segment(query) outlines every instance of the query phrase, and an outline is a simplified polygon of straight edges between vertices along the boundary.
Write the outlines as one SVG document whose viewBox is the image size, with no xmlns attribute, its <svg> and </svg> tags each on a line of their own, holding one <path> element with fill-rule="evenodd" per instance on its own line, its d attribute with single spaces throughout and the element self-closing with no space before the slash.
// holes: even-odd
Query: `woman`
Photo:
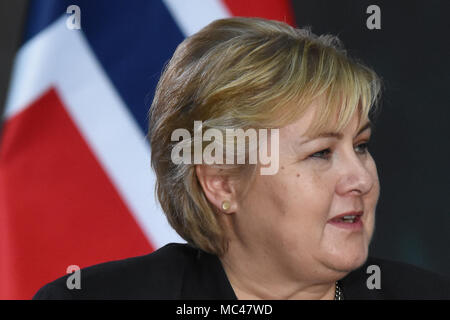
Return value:
<svg viewBox="0 0 450 320">
<path fill-rule="evenodd" d="M 169 222 L 189 244 L 170 244 L 149 255 L 95 266 L 82 270 L 81 290 L 68 290 L 64 277 L 41 289 L 34 298 L 148 298 L 301 299 L 450 298 L 450 283 L 438 276 L 410 266 L 368 257 L 368 248 L 374 229 L 376 207 L 380 191 L 376 165 L 368 150 L 373 116 L 380 94 L 380 80 L 372 70 L 348 56 L 337 38 L 332 36 L 316 36 L 308 30 L 294 29 L 284 23 L 254 18 L 233 18 L 215 21 L 180 44 L 160 79 L 150 111 L 149 136 L 152 152 L 152 164 L 157 176 L 157 195 Z M 248 134 L 248 140 L 220 138 L 239 128 Z M 263 175 L 263 169 L 274 164 L 266 162 L 269 153 L 277 169 Z M 230 151 L 237 145 L 237 157 Z M 267 129 L 264 135 L 257 135 L 261 129 Z"/>
</svg>

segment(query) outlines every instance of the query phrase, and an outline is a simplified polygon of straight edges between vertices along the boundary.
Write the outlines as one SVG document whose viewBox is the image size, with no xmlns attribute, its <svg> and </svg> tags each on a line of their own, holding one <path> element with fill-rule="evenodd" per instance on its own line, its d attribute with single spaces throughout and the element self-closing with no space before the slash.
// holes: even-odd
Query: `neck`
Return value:
<svg viewBox="0 0 450 320">
<path fill-rule="evenodd" d="M 286 300 L 294 299 L 303 300 L 333 300 L 335 293 L 335 279 L 323 281 L 315 280 L 299 280 L 298 275 L 290 277 L 278 267 L 269 263 L 270 259 L 259 259 L 254 255 L 242 254 L 230 245 L 229 249 L 225 255 L 220 259 L 229 281 L 238 299 L 243 300 L 275 300 L 279 299 Z M 312 279 L 313 275 L 309 276 L 303 275 L 304 279 Z"/>
</svg>

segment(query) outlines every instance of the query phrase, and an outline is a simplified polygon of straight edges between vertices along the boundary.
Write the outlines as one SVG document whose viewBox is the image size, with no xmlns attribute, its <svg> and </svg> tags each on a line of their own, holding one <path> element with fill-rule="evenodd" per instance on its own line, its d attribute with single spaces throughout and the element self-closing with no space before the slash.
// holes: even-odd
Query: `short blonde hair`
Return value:
<svg viewBox="0 0 450 320">
<path fill-rule="evenodd" d="M 149 139 L 151 146 L 151 164 L 156 173 L 156 194 L 171 226 L 188 242 L 208 252 L 221 256 L 226 252 L 227 244 L 225 233 L 217 217 L 217 210 L 206 198 L 196 176 L 195 164 L 176 164 L 171 161 L 171 151 L 175 144 L 171 139 L 172 132 L 178 128 L 186 129 L 193 135 L 193 120 L 203 120 L 203 129 L 212 128 L 280 128 L 301 117 L 315 98 L 322 96 L 326 97 L 326 102 L 317 108 L 316 117 L 307 133 L 313 135 L 331 127 L 338 131 L 342 130 L 357 111 L 360 119 L 368 119 L 379 99 L 381 81 L 374 71 L 347 55 L 339 39 L 331 35 L 316 36 L 309 28 L 296 29 L 284 23 L 257 18 L 231 18 L 216 20 L 180 44 L 162 74 L 149 113 Z M 231 168 L 240 173 L 245 166 L 237 165 Z"/>
</svg>

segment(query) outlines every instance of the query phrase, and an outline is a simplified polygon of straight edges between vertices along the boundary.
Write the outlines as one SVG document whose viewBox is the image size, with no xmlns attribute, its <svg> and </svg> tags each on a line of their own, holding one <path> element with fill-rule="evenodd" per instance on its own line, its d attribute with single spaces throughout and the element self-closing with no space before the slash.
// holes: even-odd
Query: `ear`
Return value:
<svg viewBox="0 0 450 320">
<path fill-rule="evenodd" d="M 232 180 L 229 176 L 224 174 L 223 170 L 209 165 L 199 164 L 195 168 L 198 180 L 207 199 L 221 212 L 228 214 L 236 212 L 237 207 L 235 187 Z M 225 200 L 231 205 L 226 210 L 222 206 Z"/>
</svg>

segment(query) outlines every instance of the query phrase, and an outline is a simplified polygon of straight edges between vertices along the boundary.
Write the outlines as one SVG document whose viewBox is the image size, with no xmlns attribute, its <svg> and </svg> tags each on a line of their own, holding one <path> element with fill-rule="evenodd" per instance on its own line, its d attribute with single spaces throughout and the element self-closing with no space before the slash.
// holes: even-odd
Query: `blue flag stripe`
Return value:
<svg viewBox="0 0 450 320">
<path fill-rule="evenodd" d="M 112 6 L 111 1 L 103 0 L 70 0 L 72 1 L 50 0 L 43 1 L 35 0 L 30 3 L 29 22 L 27 26 L 25 39 L 29 39 L 66 12 L 66 8 L 70 5 L 78 5 L 81 10 L 81 28 L 96 56 L 129 109 L 144 134 L 148 131 L 147 112 L 153 97 L 154 90 L 164 65 L 172 55 L 176 47 L 184 38 L 179 28 L 165 6 L 161 1 L 136 0 L 130 1 L 115 1 Z"/>
</svg>

